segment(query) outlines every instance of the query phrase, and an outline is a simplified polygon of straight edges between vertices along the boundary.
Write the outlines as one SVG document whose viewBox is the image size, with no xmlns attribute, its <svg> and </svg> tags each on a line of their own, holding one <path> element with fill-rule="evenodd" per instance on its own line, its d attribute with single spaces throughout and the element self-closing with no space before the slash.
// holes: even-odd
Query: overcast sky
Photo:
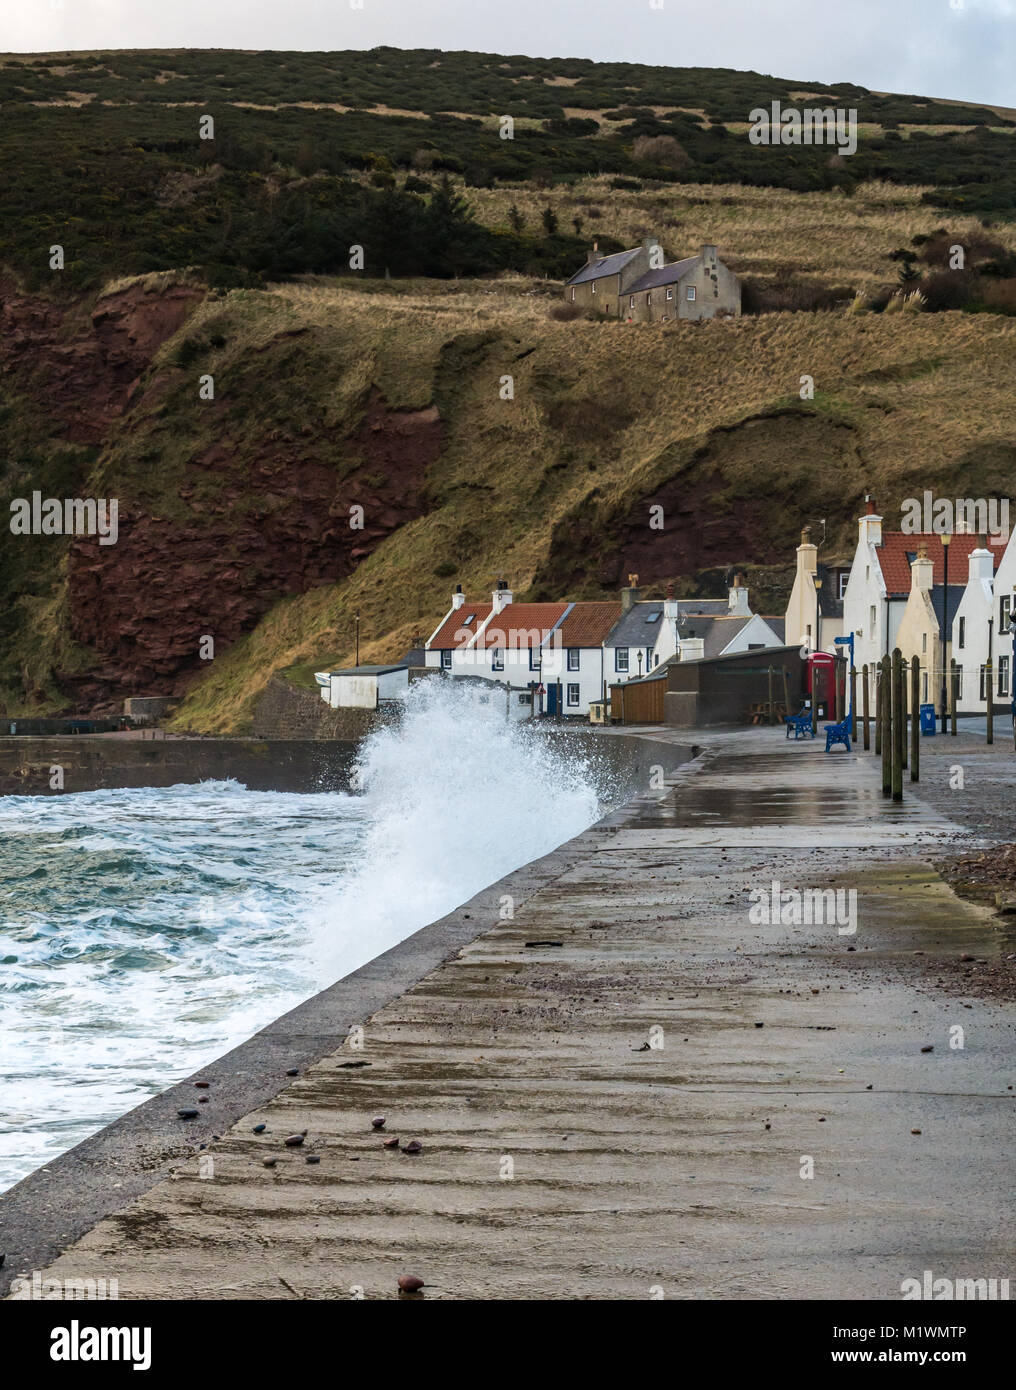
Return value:
<svg viewBox="0 0 1016 1390">
<path fill-rule="evenodd" d="M 27 0 L 0 0 L 0 49 L 23 52 L 75 49 L 199 47 L 320 50 L 387 45 L 630 61 L 679 66 L 717 66 L 756 70 L 799 80 L 852 81 L 869 88 L 1016 106 L 1016 0 L 847 0 L 846 5 L 797 0 Z"/>
</svg>

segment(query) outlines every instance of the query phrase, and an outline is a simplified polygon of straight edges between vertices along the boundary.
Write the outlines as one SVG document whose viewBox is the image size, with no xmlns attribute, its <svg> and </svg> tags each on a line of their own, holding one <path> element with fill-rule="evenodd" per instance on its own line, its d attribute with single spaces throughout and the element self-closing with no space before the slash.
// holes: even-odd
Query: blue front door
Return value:
<svg viewBox="0 0 1016 1390">
<path fill-rule="evenodd" d="M 555 682 L 550 684 L 546 688 L 546 713 L 549 715 L 554 715 L 558 712 L 557 708 L 558 694 L 558 684 Z"/>
</svg>

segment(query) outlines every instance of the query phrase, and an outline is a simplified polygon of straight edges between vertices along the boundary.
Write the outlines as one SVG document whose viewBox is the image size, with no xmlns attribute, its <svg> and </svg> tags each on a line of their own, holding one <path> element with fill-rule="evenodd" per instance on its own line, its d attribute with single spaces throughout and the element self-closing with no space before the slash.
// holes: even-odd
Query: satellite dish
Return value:
<svg viewBox="0 0 1016 1390">
<path fill-rule="evenodd" d="M 800 656 L 802 661 L 806 661 L 810 654 L 809 650 L 807 646 L 802 646 L 800 649 Z"/>
</svg>

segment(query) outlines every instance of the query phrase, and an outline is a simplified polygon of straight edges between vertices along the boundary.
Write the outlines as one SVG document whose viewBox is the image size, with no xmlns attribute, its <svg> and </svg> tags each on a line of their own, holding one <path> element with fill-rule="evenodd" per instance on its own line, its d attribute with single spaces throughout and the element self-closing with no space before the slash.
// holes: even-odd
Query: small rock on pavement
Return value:
<svg viewBox="0 0 1016 1390">
<path fill-rule="evenodd" d="M 386 1149 L 398 1149 L 400 1141 L 398 1137 L 389 1137 L 383 1143 L 383 1147 Z"/>
<path fill-rule="evenodd" d="M 252 1130 L 253 1133 L 258 1134 L 263 1133 L 267 1127 L 266 1123 L 262 1123 L 253 1127 Z"/>
<path fill-rule="evenodd" d="M 287 1137 L 284 1142 L 286 1147 L 298 1147 L 302 1145 L 304 1141 L 304 1135 L 302 1134 L 294 1134 Z"/>
<path fill-rule="evenodd" d="M 920 1128 L 912 1128 L 910 1132 L 913 1135 L 921 1135 L 922 1132 Z"/>
<path fill-rule="evenodd" d="M 401 1292 L 412 1293 L 417 1292 L 425 1286 L 424 1280 L 414 1275 L 403 1275 L 398 1278 L 398 1287 Z"/>
<path fill-rule="evenodd" d="M 186 1108 L 177 1110 L 178 1117 L 182 1119 L 194 1119 L 198 1114 L 197 1109 Z"/>
<path fill-rule="evenodd" d="M 286 1075 L 291 1077 L 299 1075 L 299 1068 L 291 1068 L 286 1071 Z"/>
<path fill-rule="evenodd" d="M 419 1154 L 423 1148 L 422 1143 L 418 1140 L 412 1140 L 404 1147 L 404 1152 L 411 1154 Z"/>
<path fill-rule="evenodd" d="M 273 1158 L 266 1158 L 262 1160 L 264 1168 L 274 1168 L 277 1163 L 277 1159 Z"/>
<path fill-rule="evenodd" d="M 306 1164 L 319 1164 L 321 1160 L 319 1155 L 311 1154 L 306 1155 Z"/>
<path fill-rule="evenodd" d="M 375 1130 L 379 1130 L 383 1128 L 386 1122 L 384 1116 L 379 1115 L 374 1117 L 371 1122 L 372 1126 Z"/>
<path fill-rule="evenodd" d="M 921 1053 L 931 1053 L 934 1049 L 934 1045 L 925 1045 L 921 1047 Z"/>
</svg>

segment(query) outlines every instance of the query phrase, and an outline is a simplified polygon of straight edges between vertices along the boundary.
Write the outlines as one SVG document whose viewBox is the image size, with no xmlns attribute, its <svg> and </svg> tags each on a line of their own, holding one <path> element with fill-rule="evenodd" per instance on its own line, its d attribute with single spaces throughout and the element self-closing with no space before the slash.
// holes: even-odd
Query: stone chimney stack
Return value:
<svg viewBox="0 0 1016 1390">
<path fill-rule="evenodd" d="M 874 499 L 867 493 L 865 514 L 859 519 L 859 538 L 861 542 L 865 542 L 877 546 L 882 544 L 882 517 L 876 512 Z"/>
<path fill-rule="evenodd" d="M 682 638 L 680 648 L 679 658 L 681 662 L 695 660 L 704 659 L 704 638 L 689 635 Z"/>
<path fill-rule="evenodd" d="M 817 546 L 811 542 L 810 533 L 810 527 L 806 526 L 802 529 L 801 542 L 797 550 L 797 571 L 799 575 L 808 574 L 815 575 L 817 571 Z"/>
<path fill-rule="evenodd" d="M 911 581 L 912 591 L 922 590 L 928 592 L 932 589 L 933 581 L 933 562 L 928 556 L 926 544 L 921 543 L 918 548 L 917 555 L 911 566 Z"/>
<path fill-rule="evenodd" d="M 461 608 L 465 601 L 465 596 L 462 590 L 462 585 L 458 584 L 452 596 L 452 606 L 453 610 L 457 610 Z"/>
<path fill-rule="evenodd" d="M 513 594 L 506 582 L 502 580 L 498 580 L 496 589 L 492 593 L 492 606 L 494 615 L 501 613 L 513 600 Z"/>
<path fill-rule="evenodd" d="M 990 583 L 994 577 L 994 556 L 987 546 L 987 537 L 979 534 L 977 547 L 971 551 L 968 561 L 968 579 L 973 580 L 986 580 Z"/>
<path fill-rule="evenodd" d="M 671 580 L 667 585 L 664 606 L 664 619 L 668 621 L 675 621 L 678 617 L 678 601 L 675 597 L 674 592 L 674 584 Z"/>
<path fill-rule="evenodd" d="M 639 599 L 638 574 L 628 574 L 628 587 L 621 588 L 621 597 L 622 613 L 627 613 Z"/>
<path fill-rule="evenodd" d="M 728 613 L 732 616 L 751 616 L 748 604 L 748 590 L 743 584 L 743 574 L 739 571 L 735 571 L 728 592 Z"/>
</svg>

